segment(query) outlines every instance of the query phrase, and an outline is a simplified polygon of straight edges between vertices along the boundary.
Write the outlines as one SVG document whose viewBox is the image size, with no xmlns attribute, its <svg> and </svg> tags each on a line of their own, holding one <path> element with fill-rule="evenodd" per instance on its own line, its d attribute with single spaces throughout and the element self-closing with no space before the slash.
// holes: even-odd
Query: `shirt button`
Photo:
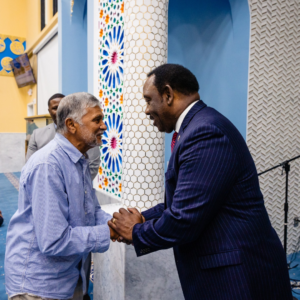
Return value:
<svg viewBox="0 0 300 300">
<path fill-rule="evenodd" d="M 87 215 L 87 212 L 85 212 L 85 215 Z"/>
<path fill-rule="evenodd" d="M 87 194 L 87 191 L 85 191 L 85 194 Z"/>
</svg>

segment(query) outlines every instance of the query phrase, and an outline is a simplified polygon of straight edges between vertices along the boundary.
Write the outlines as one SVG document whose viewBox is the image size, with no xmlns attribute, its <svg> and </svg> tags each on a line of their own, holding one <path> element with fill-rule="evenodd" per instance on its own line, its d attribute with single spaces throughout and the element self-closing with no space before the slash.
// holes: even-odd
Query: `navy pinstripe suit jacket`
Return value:
<svg viewBox="0 0 300 300">
<path fill-rule="evenodd" d="M 188 113 L 183 122 L 165 176 L 165 204 L 160 204 L 142 213 L 147 221 L 143 224 L 135 224 L 133 232 L 133 243 L 138 256 L 162 249 L 173 247 L 178 272 L 185 299 L 222 300 L 248 299 L 257 300 L 292 300 L 285 253 L 278 237 L 271 225 L 265 208 L 262 194 L 260 190 L 256 168 L 249 151 L 243 138 L 231 122 L 215 110 L 207 106 L 200 100 Z"/>
</svg>

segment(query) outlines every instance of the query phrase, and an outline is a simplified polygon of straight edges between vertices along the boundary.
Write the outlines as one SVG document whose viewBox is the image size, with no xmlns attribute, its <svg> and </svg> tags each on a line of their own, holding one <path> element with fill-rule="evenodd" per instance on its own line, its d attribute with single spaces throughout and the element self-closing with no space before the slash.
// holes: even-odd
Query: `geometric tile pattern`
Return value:
<svg viewBox="0 0 300 300">
<path fill-rule="evenodd" d="M 300 95 L 300 4 L 300 0 L 281 1 L 249 0 L 251 15 L 251 34 L 250 57 L 247 138 L 247 142 L 251 153 L 255 161 L 258 172 L 262 171 L 300 154 L 300 111 L 299 107 Z M 261 187 L 265 200 L 265 204 L 273 226 L 283 243 L 284 225 L 284 213 L 283 209 L 285 196 L 285 173 L 279 168 L 259 177 Z M 294 228 L 293 223 L 294 217 L 300 217 L 300 160 L 291 162 L 289 178 L 288 253 L 292 253 L 300 234 L 300 226 Z"/>
<path fill-rule="evenodd" d="M 109 194 L 116 197 L 121 198 L 122 190 L 122 161 L 123 117 L 123 89 L 124 57 L 124 4 L 123 0 L 105 0 L 98 2 L 97 7 L 98 18 L 96 23 L 97 25 L 97 62 L 98 80 L 97 84 L 99 97 L 104 113 L 104 119 L 107 129 L 102 138 L 103 144 L 100 148 L 101 161 L 97 178 L 97 183 L 96 188 Z"/>
<path fill-rule="evenodd" d="M 146 103 L 143 97 L 143 85 L 147 77 L 147 73 L 156 67 L 167 62 L 168 6 L 168 0 L 156 1 L 158 0 L 127 0 L 125 3 L 125 27 L 124 88 L 124 102 L 123 106 L 124 112 L 123 120 L 124 124 L 123 151 L 123 185 L 122 198 L 123 204 L 127 207 L 135 207 L 141 211 L 143 211 L 163 201 L 164 193 L 164 133 L 159 132 L 152 124 L 144 112 Z"/>
</svg>

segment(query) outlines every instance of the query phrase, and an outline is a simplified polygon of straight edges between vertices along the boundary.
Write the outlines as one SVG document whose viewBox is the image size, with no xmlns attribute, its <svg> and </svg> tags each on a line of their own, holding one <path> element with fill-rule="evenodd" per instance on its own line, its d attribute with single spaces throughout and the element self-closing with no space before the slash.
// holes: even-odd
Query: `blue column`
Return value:
<svg viewBox="0 0 300 300">
<path fill-rule="evenodd" d="M 59 17 L 58 21 L 59 25 L 59 73 L 60 91 L 64 94 L 68 94 L 78 92 L 87 91 L 88 87 L 87 80 L 87 68 L 88 64 L 87 57 L 87 0 L 78 0 L 74 1 L 73 13 L 71 18 L 71 13 L 70 0 L 59 0 Z"/>
<path fill-rule="evenodd" d="M 96 32 L 94 16 L 95 3 L 94 0 L 90 0 L 88 1 L 87 10 L 87 53 L 88 57 L 87 64 L 88 64 L 87 68 L 88 92 L 92 94 L 94 93 L 94 83 L 95 85 L 94 70 L 96 62 L 97 61 L 94 61 L 95 34 L 97 34 Z"/>
</svg>

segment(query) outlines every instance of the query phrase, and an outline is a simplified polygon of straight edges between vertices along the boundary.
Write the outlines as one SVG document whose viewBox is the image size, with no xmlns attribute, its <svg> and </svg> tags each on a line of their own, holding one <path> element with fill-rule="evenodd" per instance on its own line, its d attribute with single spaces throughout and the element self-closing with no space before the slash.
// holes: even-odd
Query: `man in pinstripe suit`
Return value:
<svg viewBox="0 0 300 300">
<path fill-rule="evenodd" d="M 222 300 L 248 299 L 255 300 L 292 300 L 285 253 L 278 237 L 271 225 L 264 205 L 263 196 L 260 190 L 257 173 L 253 160 L 243 138 L 231 122 L 215 110 L 205 105 L 198 94 L 199 86 L 196 78 L 190 71 L 179 65 L 166 64 L 157 68 L 150 73 L 144 87 L 144 95 L 147 105 L 145 113 L 153 120 L 159 131 L 168 132 L 175 130 L 172 142 L 172 152 L 165 178 L 165 203 L 156 206 L 140 214 L 135 209 L 120 209 L 119 213 L 115 213 L 109 225 L 119 233 L 126 242 L 133 242 L 138 257 L 158 250 L 173 247 L 178 272 L 185 299 Z"/>
</svg>

